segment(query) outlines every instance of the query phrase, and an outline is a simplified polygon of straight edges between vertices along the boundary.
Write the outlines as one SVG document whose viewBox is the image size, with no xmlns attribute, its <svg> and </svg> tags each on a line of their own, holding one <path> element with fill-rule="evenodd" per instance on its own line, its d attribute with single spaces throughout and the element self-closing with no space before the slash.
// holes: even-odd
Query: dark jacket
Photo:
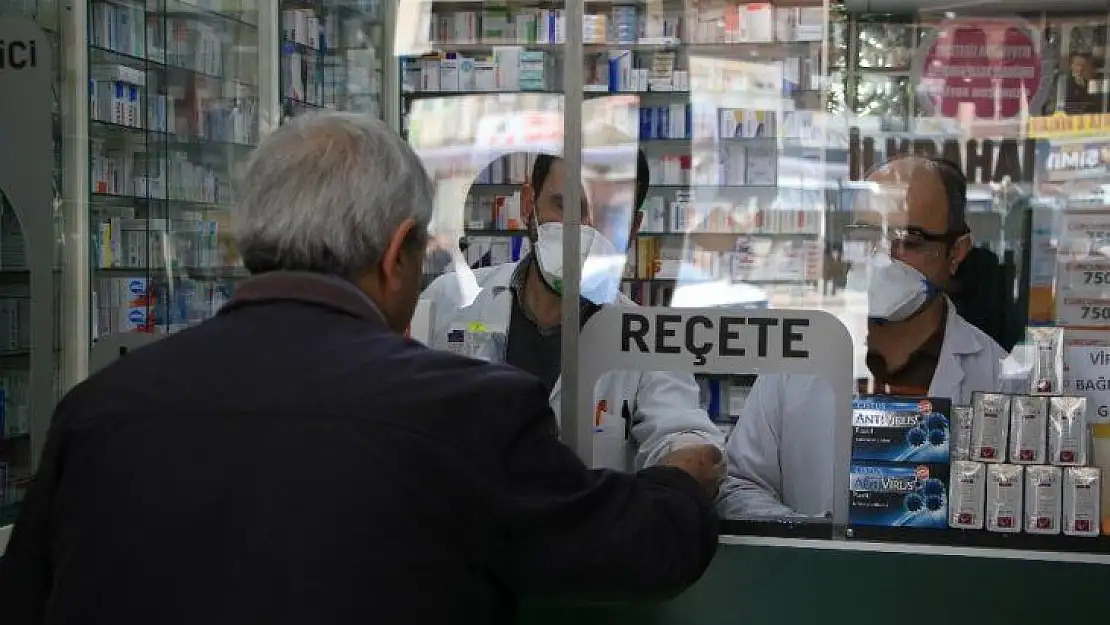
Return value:
<svg viewBox="0 0 1110 625">
<path fill-rule="evenodd" d="M 515 598 L 522 593 L 601 599 L 638 599 L 675 593 L 698 578 L 714 554 L 717 524 L 710 503 L 692 478 L 675 468 L 651 468 L 634 475 L 589 470 L 556 438 L 556 424 L 539 381 L 514 369 L 433 351 L 390 332 L 369 300 L 348 284 L 309 274 L 275 273 L 249 279 L 215 319 L 131 353 L 72 390 L 57 407 L 39 470 L 0 566 L 0 623 L 128 624 L 476 624 L 512 621 Z"/>
</svg>

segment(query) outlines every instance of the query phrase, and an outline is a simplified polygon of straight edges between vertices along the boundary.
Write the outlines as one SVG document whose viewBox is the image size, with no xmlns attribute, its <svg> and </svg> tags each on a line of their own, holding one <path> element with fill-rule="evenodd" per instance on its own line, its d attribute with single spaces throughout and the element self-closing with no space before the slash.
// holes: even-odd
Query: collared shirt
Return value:
<svg viewBox="0 0 1110 625">
<path fill-rule="evenodd" d="M 524 302 L 524 294 L 528 272 L 534 261 L 534 256 L 530 253 L 518 265 L 510 281 L 510 286 L 513 296 L 506 351 L 506 362 L 539 378 L 550 394 L 561 373 L 561 324 L 543 328 Z M 600 306 L 583 299 L 580 314 L 580 322 L 585 323 L 591 315 L 600 310 Z"/>
<path fill-rule="evenodd" d="M 866 359 L 867 365 L 874 378 L 874 392 L 903 396 L 922 396 L 927 395 L 941 355 L 946 328 L 946 314 L 936 331 L 910 355 L 905 364 L 896 370 L 889 370 L 886 360 L 876 352 L 869 352 Z"/>
</svg>

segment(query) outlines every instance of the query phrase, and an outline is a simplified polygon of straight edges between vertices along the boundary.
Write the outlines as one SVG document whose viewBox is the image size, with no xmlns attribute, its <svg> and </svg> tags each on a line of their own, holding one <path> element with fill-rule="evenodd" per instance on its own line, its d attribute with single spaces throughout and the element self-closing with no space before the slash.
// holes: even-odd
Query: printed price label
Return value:
<svg viewBox="0 0 1110 625">
<path fill-rule="evenodd" d="M 1057 307 L 1056 316 L 1058 325 L 1073 326 L 1102 326 L 1110 323 L 1110 298 L 1070 296 L 1066 295 L 1057 299 Z"/>
<path fill-rule="evenodd" d="M 1058 284 L 1061 290 L 1083 292 L 1100 295 L 1110 295 L 1110 260 L 1095 260 L 1064 263 L 1059 265 L 1060 273 L 1058 280 Z M 1065 297 L 1071 294 L 1064 292 Z"/>
<path fill-rule="evenodd" d="M 1060 251 L 1077 256 L 1082 256 L 1094 253 L 1098 253 L 1102 250 L 1110 248 L 1110 214 L 1102 213 L 1094 213 L 1074 212 L 1066 215 L 1066 224 L 1062 239 L 1059 243 Z"/>
</svg>

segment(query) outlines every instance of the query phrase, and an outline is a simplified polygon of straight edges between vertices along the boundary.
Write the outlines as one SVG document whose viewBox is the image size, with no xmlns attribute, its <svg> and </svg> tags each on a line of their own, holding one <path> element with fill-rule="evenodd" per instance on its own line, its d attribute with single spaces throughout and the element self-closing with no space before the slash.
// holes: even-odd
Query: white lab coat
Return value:
<svg viewBox="0 0 1110 625">
<path fill-rule="evenodd" d="M 711 443 L 723 449 L 723 436 L 700 406 L 698 386 L 690 373 L 630 371 L 609 371 L 601 377 L 594 392 L 594 407 L 604 400 L 608 410 L 602 416 L 602 425 L 594 434 L 594 466 L 622 470 L 636 470 L 657 463 L 677 440 Z M 499 327 L 508 330 L 513 295 L 509 284 L 519 263 L 510 263 L 474 270 L 472 282 L 469 271 L 444 274 L 431 283 L 420 298 L 432 301 L 432 318 L 431 347 L 445 348 L 447 333 L 453 327 L 465 327 L 472 322 L 481 322 L 488 328 Z M 562 377 L 556 382 L 550 397 L 550 404 L 557 418 L 560 414 Z M 620 411 L 626 400 L 633 416 L 631 440 L 625 441 L 625 425 Z M 618 305 L 636 306 L 634 302 L 621 294 Z"/>
<path fill-rule="evenodd" d="M 719 511 L 723 517 L 760 516 L 822 516 L 833 511 L 834 432 L 835 428 L 850 428 L 850 422 L 837 423 L 832 387 L 820 376 L 782 374 L 760 376 L 753 387 L 736 425 L 727 442 L 728 479 L 718 500 Z M 930 397 L 951 399 L 955 405 L 969 405 L 973 391 L 1019 392 L 1022 386 L 1028 387 L 1027 372 L 1013 365 L 1005 351 L 991 338 L 958 315 L 949 302 L 946 330 L 938 363 L 928 393 Z"/>
</svg>

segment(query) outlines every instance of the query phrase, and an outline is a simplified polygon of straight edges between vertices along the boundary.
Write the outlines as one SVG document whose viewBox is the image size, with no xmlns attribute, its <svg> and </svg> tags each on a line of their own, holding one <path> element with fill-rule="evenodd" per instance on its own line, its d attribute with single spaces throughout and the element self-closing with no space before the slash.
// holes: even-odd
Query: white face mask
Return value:
<svg viewBox="0 0 1110 625">
<path fill-rule="evenodd" d="M 581 277 L 580 290 L 581 296 L 598 305 L 612 302 L 620 288 L 620 278 L 626 259 L 605 236 L 590 226 L 583 225 L 579 227 Z M 563 254 L 564 226 L 557 221 L 538 225 L 535 252 L 541 274 L 546 283 L 557 293 L 562 294 L 562 282 L 564 270 Z"/>
<path fill-rule="evenodd" d="M 903 262 L 884 255 L 875 255 L 868 264 L 855 263 L 849 271 L 848 284 L 859 284 L 866 281 L 868 297 L 868 318 L 890 322 L 904 321 L 912 316 L 924 306 L 939 290 L 921 273 Z"/>
</svg>

